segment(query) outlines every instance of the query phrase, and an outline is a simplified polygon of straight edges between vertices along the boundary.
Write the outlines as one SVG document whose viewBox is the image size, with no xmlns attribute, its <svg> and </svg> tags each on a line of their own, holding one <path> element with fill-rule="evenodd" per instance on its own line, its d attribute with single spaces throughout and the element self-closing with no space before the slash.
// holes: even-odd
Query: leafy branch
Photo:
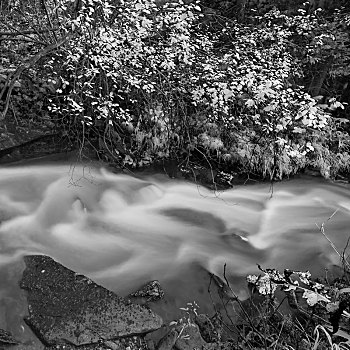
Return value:
<svg viewBox="0 0 350 350">
<path fill-rule="evenodd" d="M 3 110 L 0 114 L 0 120 L 3 120 L 6 116 L 10 101 L 12 92 L 15 85 L 18 80 L 24 71 L 30 68 L 34 65 L 41 59 L 53 51 L 56 50 L 67 42 L 71 36 L 69 33 L 62 38 L 58 41 L 54 43 L 49 45 L 32 57 L 25 62 L 20 65 L 13 74 L 9 76 L 8 81 L 5 85 L 0 93 L 0 100 L 6 94 L 5 105 Z"/>
</svg>

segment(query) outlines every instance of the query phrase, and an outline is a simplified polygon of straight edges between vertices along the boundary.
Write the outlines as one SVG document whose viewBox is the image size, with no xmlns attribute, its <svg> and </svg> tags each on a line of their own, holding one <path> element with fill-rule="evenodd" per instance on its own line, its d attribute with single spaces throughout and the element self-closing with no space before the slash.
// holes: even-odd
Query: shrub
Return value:
<svg viewBox="0 0 350 350">
<path fill-rule="evenodd" d="M 197 156 L 212 166 L 228 168 L 236 165 L 241 171 L 257 173 L 272 180 L 293 174 L 307 166 L 316 166 L 327 177 L 334 177 L 339 172 L 348 170 L 345 162 L 349 157 L 349 139 L 347 130 L 330 113 L 344 107 L 334 99 L 322 104 L 320 96 L 312 97 L 310 89 L 305 89 L 299 82 L 309 79 L 306 72 L 329 56 L 341 67 L 344 63 L 343 55 L 334 55 L 337 50 L 348 54 L 346 45 L 342 44 L 346 35 L 345 27 L 336 27 L 347 15 L 339 11 L 329 20 L 318 13 L 308 14 L 303 8 L 298 15 L 288 15 L 274 9 L 261 16 L 251 15 L 245 23 L 213 14 L 209 16 L 202 13 L 200 2 L 162 2 L 154 0 L 139 1 L 123 0 L 112 2 L 105 0 L 85 0 L 74 2 L 60 0 L 55 3 L 55 17 L 49 17 L 51 26 L 57 26 L 65 41 L 41 61 L 49 75 L 48 83 L 54 82 L 54 94 L 49 101 L 50 114 L 66 129 L 66 133 L 77 136 L 82 146 L 90 143 L 103 157 L 132 167 L 148 165 L 158 160 L 176 158 L 185 163 Z M 336 34 L 330 34 L 330 28 L 337 28 Z M 340 71 L 334 68 L 332 74 Z"/>
</svg>

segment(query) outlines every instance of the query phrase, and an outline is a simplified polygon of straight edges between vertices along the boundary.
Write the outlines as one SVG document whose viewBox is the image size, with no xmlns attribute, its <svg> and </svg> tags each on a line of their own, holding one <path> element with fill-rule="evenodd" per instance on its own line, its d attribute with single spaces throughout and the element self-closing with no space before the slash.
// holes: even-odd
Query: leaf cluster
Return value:
<svg viewBox="0 0 350 350">
<path fill-rule="evenodd" d="M 297 15 L 291 15 L 274 8 L 263 15 L 251 15 L 250 21 L 244 22 L 213 14 L 208 18 L 200 2 L 172 2 L 120 0 L 116 2 L 105 0 L 54 1 L 45 0 L 42 7 L 24 7 L 20 5 L 6 12 L 9 24 L 17 16 L 24 19 L 12 28 L 12 33 L 21 32 L 32 21 L 32 30 L 23 48 L 32 51 L 26 63 L 19 66 L 14 74 L 6 74 L 6 80 L 16 79 L 27 66 L 40 64 L 42 71 L 34 70 L 35 79 L 41 79 L 43 105 L 52 120 L 74 138 L 78 139 L 82 148 L 88 145 L 96 150 L 100 157 L 132 167 L 149 165 L 156 161 L 177 158 L 181 164 L 187 164 L 196 157 L 214 167 L 228 168 L 237 167 L 241 172 L 255 173 L 271 179 L 279 179 L 297 172 L 308 166 L 317 167 L 326 178 L 348 171 L 349 141 L 347 118 L 334 118 L 334 113 L 347 107 L 335 97 L 314 96 L 321 82 L 316 72 L 330 64 L 328 77 L 336 77 L 349 59 L 347 12 L 339 8 L 330 19 L 318 11 L 311 13 L 301 8 Z M 8 52 L 13 50 L 17 53 L 10 63 L 16 67 L 21 48 L 5 35 Z M 53 50 L 41 49 L 45 45 L 57 48 Z M 9 102 L 7 98 L 3 112 L 5 116 Z M 301 84 L 310 81 L 309 88 Z"/>
</svg>

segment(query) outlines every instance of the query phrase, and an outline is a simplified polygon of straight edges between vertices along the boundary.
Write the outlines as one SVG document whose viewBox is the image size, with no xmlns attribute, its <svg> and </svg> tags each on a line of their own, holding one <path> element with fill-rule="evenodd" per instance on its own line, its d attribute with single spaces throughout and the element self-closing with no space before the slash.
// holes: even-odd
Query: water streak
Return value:
<svg viewBox="0 0 350 350">
<path fill-rule="evenodd" d="M 316 273 L 322 273 L 323 268 L 338 262 L 338 258 L 315 224 L 324 222 L 337 210 L 336 215 L 326 224 L 326 232 L 339 249 L 344 248 L 350 233 L 350 190 L 348 186 L 333 184 L 320 180 L 300 179 L 275 184 L 272 196 L 269 184 L 239 187 L 216 194 L 194 184 L 157 177 L 141 178 L 113 174 L 105 170 L 79 166 L 73 167 L 63 166 L 41 166 L 0 168 L 0 272 L 3 280 L 7 278 L 8 284 L 3 284 L 0 289 L 0 299 L 18 303 L 17 298 L 23 299 L 21 292 L 12 292 L 22 268 L 21 257 L 26 254 L 48 254 L 65 265 L 92 278 L 99 283 L 125 296 L 135 288 L 152 279 L 159 279 L 168 293 L 168 301 L 176 307 L 203 294 L 203 282 L 207 277 L 206 270 L 222 276 L 224 263 L 232 281 L 243 281 L 246 274 L 257 272 L 256 263 L 266 267 L 301 269 L 309 269 Z M 234 286 L 236 292 L 243 297 L 247 294 L 243 285 L 237 282 Z M 7 320 L 2 318 L 0 323 L 5 329 Z M 196 285 L 200 291 L 198 295 L 194 290 Z"/>
</svg>

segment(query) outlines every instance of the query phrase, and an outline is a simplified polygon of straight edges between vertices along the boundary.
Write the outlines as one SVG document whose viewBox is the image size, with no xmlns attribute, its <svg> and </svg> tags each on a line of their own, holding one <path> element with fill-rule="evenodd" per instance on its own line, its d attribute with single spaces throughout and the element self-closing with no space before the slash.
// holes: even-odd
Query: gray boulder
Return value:
<svg viewBox="0 0 350 350">
<path fill-rule="evenodd" d="M 114 293 L 98 285 L 85 276 L 77 274 L 47 256 L 34 255 L 24 257 L 26 268 L 19 286 L 27 291 L 27 296 L 29 316 L 25 318 L 26 322 L 45 345 L 68 344 L 78 346 L 99 343 L 135 335 L 143 335 L 162 327 L 162 319 L 148 308 L 134 304 L 118 296 Z"/>
</svg>

